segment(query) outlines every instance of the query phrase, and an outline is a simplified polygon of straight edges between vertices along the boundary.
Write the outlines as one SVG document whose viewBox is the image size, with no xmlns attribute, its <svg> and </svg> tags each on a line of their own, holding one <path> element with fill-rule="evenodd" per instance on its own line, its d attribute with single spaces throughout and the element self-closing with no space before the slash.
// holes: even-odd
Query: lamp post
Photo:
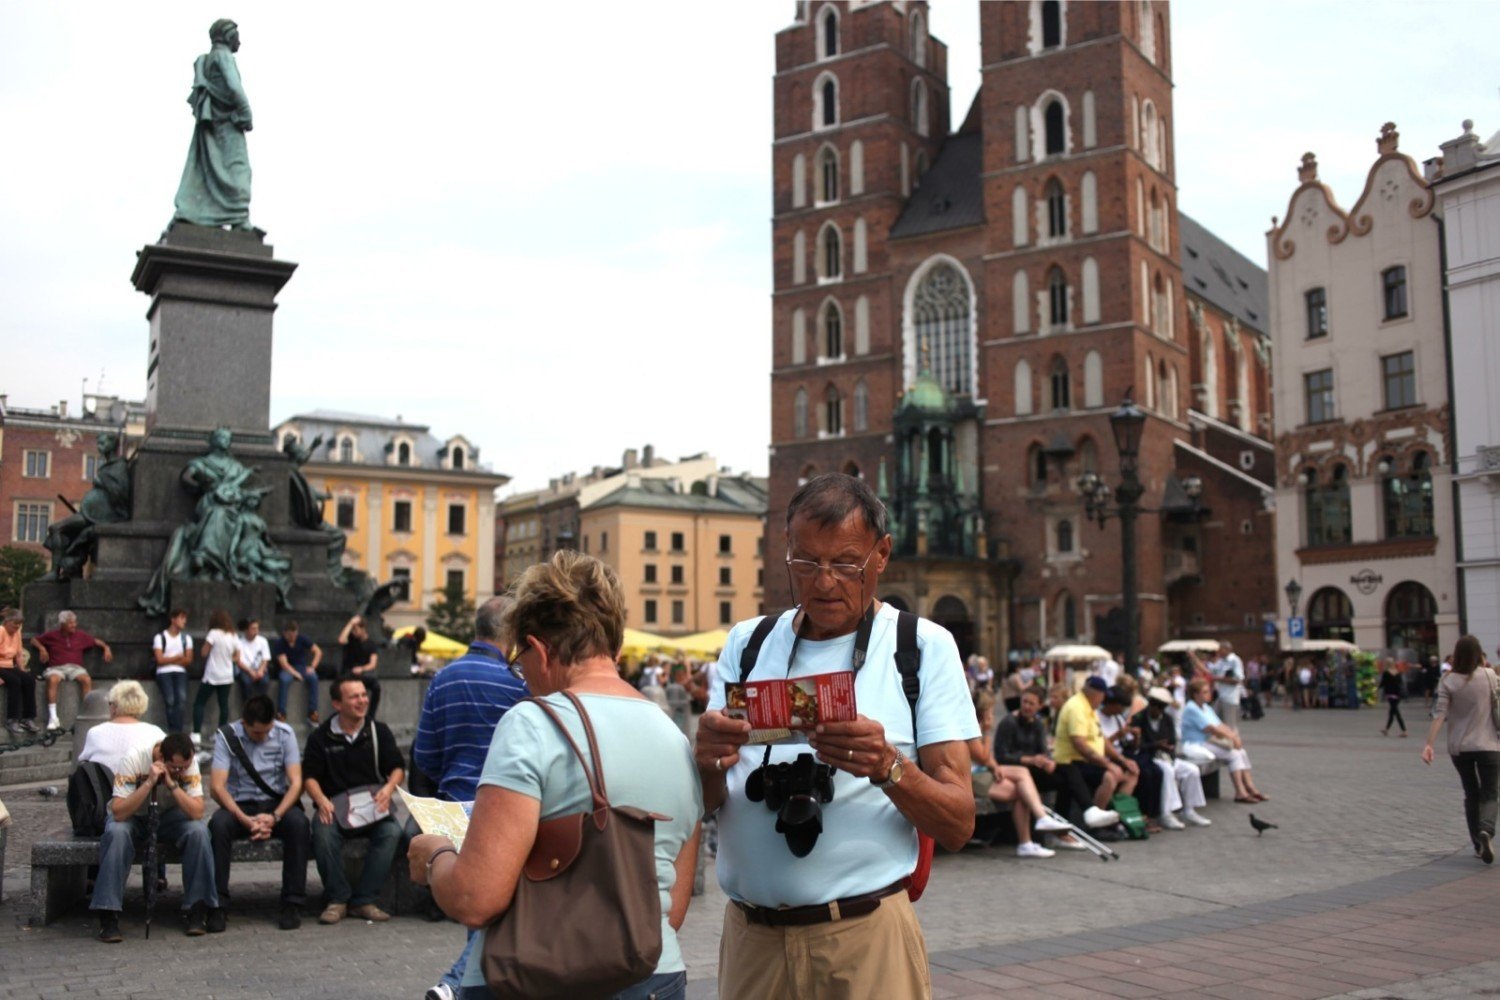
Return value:
<svg viewBox="0 0 1500 1000">
<path fill-rule="evenodd" d="M 1289 617 L 1297 617 L 1300 599 L 1303 589 L 1299 582 L 1295 578 L 1291 578 L 1286 584 L 1284 588 L 1289 604 Z"/>
</svg>

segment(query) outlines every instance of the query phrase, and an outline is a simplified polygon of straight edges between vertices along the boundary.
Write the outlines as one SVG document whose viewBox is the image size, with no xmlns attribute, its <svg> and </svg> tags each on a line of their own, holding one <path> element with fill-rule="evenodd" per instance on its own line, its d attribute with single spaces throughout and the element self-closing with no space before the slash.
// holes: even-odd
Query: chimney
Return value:
<svg viewBox="0 0 1500 1000">
<path fill-rule="evenodd" d="M 719 476 L 716 474 L 710 474 L 707 478 L 706 485 L 707 495 L 710 497 L 717 497 L 719 486 Z"/>
<path fill-rule="evenodd" d="M 68 401 L 65 399 L 59 401 L 57 412 L 60 417 L 64 418 L 68 418 Z"/>
<path fill-rule="evenodd" d="M 622 464 L 625 470 L 631 470 L 637 468 L 639 461 L 639 455 L 637 449 L 633 448 L 627 448 L 624 453 Z"/>
<path fill-rule="evenodd" d="M 647 468 L 653 467 L 655 463 L 655 453 L 653 445 L 649 444 L 644 446 L 642 457 L 642 465 Z"/>
</svg>

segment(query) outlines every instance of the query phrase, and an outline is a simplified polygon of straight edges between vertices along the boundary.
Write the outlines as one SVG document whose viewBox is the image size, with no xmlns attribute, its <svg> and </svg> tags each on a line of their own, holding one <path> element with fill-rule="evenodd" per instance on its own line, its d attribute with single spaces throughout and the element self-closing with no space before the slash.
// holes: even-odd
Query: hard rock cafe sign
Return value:
<svg viewBox="0 0 1500 1000">
<path fill-rule="evenodd" d="M 1352 576 L 1349 581 L 1361 594 L 1368 595 L 1373 593 L 1383 582 L 1383 577 L 1367 568 Z"/>
</svg>

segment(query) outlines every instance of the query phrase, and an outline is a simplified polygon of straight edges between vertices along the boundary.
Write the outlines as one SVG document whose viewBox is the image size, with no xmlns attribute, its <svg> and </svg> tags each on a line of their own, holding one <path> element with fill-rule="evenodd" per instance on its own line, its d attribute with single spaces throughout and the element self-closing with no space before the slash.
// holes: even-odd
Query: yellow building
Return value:
<svg viewBox="0 0 1500 1000">
<path fill-rule="evenodd" d="M 324 516 L 347 533 L 346 564 L 367 571 L 380 582 L 401 579 L 409 580 L 408 600 L 387 611 L 386 622 L 393 628 L 424 623 L 428 607 L 451 581 L 460 582 L 469 598 L 479 604 L 493 595 L 494 567 L 495 491 L 509 479 L 480 465 L 478 448 L 462 434 L 439 440 L 427 426 L 367 415 L 317 410 L 287 419 L 272 430 L 278 447 L 291 437 L 315 448 L 303 471 L 312 486 L 331 495 Z"/>
<path fill-rule="evenodd" d="M 730 626 L 759 613 L 763 594 L 762 555 L 767 488 L 765 479 L 714 474 L 693 481 L 626 474 L 619 487 L 582 505 L 578 547 L 611 565 L 619 576 L 626 593 L 628 622 L 634 627 L 671 637 Z"/>
</svg>

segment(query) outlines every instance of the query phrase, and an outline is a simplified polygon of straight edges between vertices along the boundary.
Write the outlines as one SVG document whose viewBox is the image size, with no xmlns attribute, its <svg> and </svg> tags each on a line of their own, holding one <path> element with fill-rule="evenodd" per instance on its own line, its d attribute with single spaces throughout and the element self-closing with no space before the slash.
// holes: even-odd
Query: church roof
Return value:
<svg viewBox="0 0 1500 1000">
<path fill-rule="evenodd" d="M 1234 249 L 1184 213 L 1179 213 L 1180 243 L 1182 250 L 1181 262 L 1186 290 L 1204 300 L 1258 332 L 1269 333 L 1269 297 L 1267 272 Z"/>
<path fill-rule="evenodd" d="M 890 233 L 892 239 L 924 235 L 982 224 L 985 220 L 981 177 L 982 167 L 982 132 L 961 132 L 947 138 L 935 161 L 921 178 Z"/>
</svg>

